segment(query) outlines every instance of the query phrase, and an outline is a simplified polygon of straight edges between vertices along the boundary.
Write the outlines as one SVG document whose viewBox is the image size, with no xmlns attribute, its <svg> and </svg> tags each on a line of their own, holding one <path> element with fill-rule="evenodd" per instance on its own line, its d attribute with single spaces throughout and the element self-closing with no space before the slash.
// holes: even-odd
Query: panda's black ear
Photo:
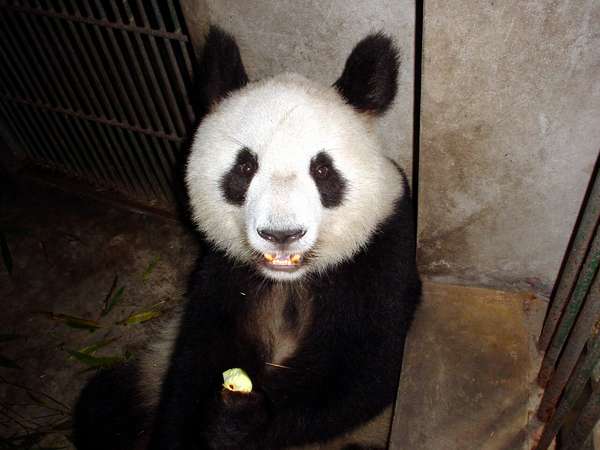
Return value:
<svg viewBox="0 0 600 450">
<path fill-rule="evenodd" d="M 390 38 L 380 32 L 366 37 L 356 45 L 347 60 L 342 74 L 334 85 L 345 100 L 359 111 L 377 115 L 382 114 L 388 109 L 395 97 L 397 90 L 397 80 L 399 64 L 399 57 L 398 52 Z"/>
<path fill-rule="evenodd" d="M 195 82 L 197 107 L 204 112 L 208 111 L 210 107 L 221 100 L 230 92 L 241 88 L 247 84 L 248 78 L 240 54 L 238 46 L 234 38 L 221 29 L 215 26 L 211 26 L 205 42 Z"/>
</svg>

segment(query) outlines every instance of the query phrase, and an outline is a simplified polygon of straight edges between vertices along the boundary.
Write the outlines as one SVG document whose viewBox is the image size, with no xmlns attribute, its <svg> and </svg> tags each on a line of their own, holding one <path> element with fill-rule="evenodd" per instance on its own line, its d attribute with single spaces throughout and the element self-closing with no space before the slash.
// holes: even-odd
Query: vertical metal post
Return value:
<svg viewBox="0 0 600 450">
<path fill-rule="evenodd" d="M 157 129 L 164 130 L 153 102 L 151 93 L 147 86 L 146 81 L 132 46 L 130 34 L 123 30 L 122 36 L 125 47 L 128 53 L 128 60 L 134 65 L 135 71 L 138 75 L 139 84 L 134 83 L 131 75 L 125 70 L 121 71 L 132 95 L 135 106 L 135 110 L 140 113 L 144 123 L 151 126 L 147 110 L 149 110 L 155 122 Z M 160 171 L 156 170 L 156 165 L 153 158 L 149 157 L 148 152 L 140 152 L 140 158 L 148 158 L 155 169 L 150 172 L 155 180 L 152 184 L 153 189 L 157 196 L 167 199 L 169 190 L 164 180 L 161 176 Z M 117 41 L 114 30 L 110 29 L 106 31 L 113 48 L 114 53 L 122 67 L 126 67 L 125 57 Z M 106 13 L 103 6 L 98 0 L 94 0 L 94 4 L 100 13 L 100 19 L 107 20 Z M 136 137 L 132 136 L 134 145 L 137 145 Z M 142 88 L 142 95 L 137 89 Z M 143 102 L 142 98 L 146 98 L 147 102 Z M 138 125 L 140 122 L 136 117 Z"/>
<path fill-rule="evenodd" d="M 177 95 L 173 95 L 173 97 L 178 99 L 183 103 L 187 116 L 187 128 L 191 127 L 195 121 L 195 116 L 193 110 L 181 72 L 178 68 L 178 65 L 173 50 L 171 41 L 164 41 L 164 44 L 175 79 L 177 83 L 178 91 Z M 167 30 L 161 12 L 156 0 L 152 0 L 151 3 L 154 14 L 158 22 L 159 28 Z M 177 16 L 175 11 L 171 11 L 172 16 L 171 18 L 177 25 L 178 23 Z M 171 9 L 173 5 L 172 2 L 168 2 Z M 179 114 L 178 109 L 175 113 Z"/>
<path fill-rule="evenodd" d="M 96 95 L 96 91 L 90 83 L 87 75 L 83 70 L 84 58 L 79 58 L 75 53 L 71 40 L 67 39 L 65 32 L 62 27 L 55 27 L 49 18 L 43 17 L 38 21 L 45 25 L 43 29 L 51 41 L 56 43 L 55 47 L 58 53 L 60 64 L 71 68 L 70 72 L 73 78 L 72 87 L 79 102 L 83 107 L 83 111 L 102 116 L 103 110 Z M 71 127 L 72 137 L 80 144 L 78 147 L 79 153 L 94 161 L 87 168 L 86 172 L 90 173 L 99 179 L 98 169 L 109 167 L 115 167 L 123 188 L 134 190 L 122 169 L 124 165 L 122 160 L 114 155 L 109 147 L 107 155 L 102 152 L 98 151 L 97 147 L 91 146 L 81 127 L 81 123 L 77 122 L 77 127 Z M 33 3 L 40 12 L 42 7 L 37 0 Z M 59 5 L 64 7 L 60 1 Z M 86 142 L 82 142 L 82 137 Z M 63 76 L 67 77 L 68 73 Z"/>
<path fill-rule="evenodd" d="M 8 19 L 2 20 L 3 26 L 0 26 L 0 31 L 5 31 L 4 42 L 9 43 L 5 48 L 7 53 L 4 56 L 7 62 L 6 68 L 14 72 L 12 74 L 14 80 L 18 83 L 22 84 L 24 79 L 26 85 L 34 90 L 34 94 L 44 101 L 58 103 L 60 91 L 56 90 L 54 96 L 47 94 L 48 89 L 41 85 L 41 80 L 45 80 L 47 84 L 53 80 L 50 76 L 42 77 L 36 68 L 26 62 L 22 52 L 16 50 L 17 48 L 15 40 L 23 37 L 18 32 L 14 35 L 10 32 Z M 50 161 L 59 162 L 63 164 L 75 173 L 79 173 L 82 168 L 80 161 L 73 155 L 69 152 L 54 152 L 52 148 L 54 158 Z M 8 53 L 8 58 L 5 57 Z"/>
<path fill-rule="evenodd" d="M 593 428 L 600 418 L 600 392 L 597 391 L 592 393 L 590 398 L 580 414 L 570 434 L 566 438 L 564 448 L 566 450 L 580 450 L 583 445 L 592 432 Z"/>
<path fill-rule="evenodd" d="M 114 84 L 111 80 L 105 68 L 106 64 L 101 58 L 93 42 L 87 25 L 76 26 L 73 22 L 68 22 L 71 39 L 79 49 L 87 71 L 102 103 L 104 114 L 112 118 L 124 118 L 125 115 L 115 90 Z M 127 173 L 127 178 L 130 191 L 135 196 L 144 196 L 150 198 L 145 186 L 135 170 L 136 165 L 131 163 L 126 146 L 117 147 L 121 149 L 121 160 Z M 71 4 L 70 0 L 60 0 L 59 4 L 64 11 L 68 7 L 74 11 L 75 17 L 81 17 L 79 9 Z M 123 131 L 109 127 L 108 131 L 113 140 Z M 100 149 L 96 136 L 92 133 L 89 138 L 97 144 L 95 148 Z M 82 134 L 86 133 L 82 124 L 78 124 Z"/>
<path fill-rule="evenodd" d="M 558 278 L 551 304 L 545 319 L 543 329 L 538 342 L 538 348 L 542 351 L 546 350 L 556 330 L 562 314 L 571 296 L 573 289 L 594 234 L 595 230 L 600 219 L 600 178 L 598 174 L 598 160 L 592 176 L 592 182 L 588 188 L 583 203 L 582 211 L 576 224 L 576 231 L 569 245 L 568 251 Z M 543 379 L 541 385 L 545 383 L 548 379 Z"/>
<path fill-rule="evenodd" d="M 545 393 L 549 396 L 557 386 L 558 380 L 564 381 L 570 372 L 576 359 L 573 353 L 581 350 L 585 341 L 588 337 L 600 311 L 600 304 L 597 300 L 598 292 L 598 282 L 593 280 L 599 278 L 597 274 L 600 266 L 600 233 L 596 233 L 590 249 L 589 250 L 571 298 L 564 312 L 556 332 L 543 360 L 538 379 L 543 386 L 553 377 Z M 558 368 L 554 374 L 554 367 L 568 338 L 568 344 L 561 358 Z M 544 409 L 551 407 L 551 403 L 543 403 Z M 587 297 L 587 299 L 582 310 L 582 305 Z M 596 294 L 596 301 L 593 300 Z"/>
<path fill-rule="evenodd" d="M 172 117 L 175 127 L 173 130 L 178 134 L 184 134 L 186 129 L 177 106 L 175 96 L 161 56 L 158 50 L 156 39 L 152 36 L 148 36 L 146 39 L 150 47 L 153 58 L 146 52 L 142 53 L 147 66 L 151 70 L 149 74 L 157 91 L 155 93 L 155 97 L 159 100 L 161 107 L 165 112 L 167 117 Z M 140 0 L 136 0 L 137 7 L 142 19 L 142 23 L 145 28 L 150 26 L 144 5 Z M 153 73 L 157 72 L 162 81 L 162 87 Z M 141 44 L 140 47 L 145 49 L 145 45 Z"/>
<path fill-rule="evenodd" d="M 594 326 L 600 318 L 600 276 L 596 267 L 596 276 L 576 323 L 558 364 L 557 368 L 549 382 L 541 402 L 538 415 L 543 420 L 547 420 L 554 408 L 567 381 L 584 347 L 587 340 L 591 334 Z M 600 244 L 595 248 L 596 254 L 596 258 L 600 260 Z M 597 233 L 595 242 L 600 242 L 600 233 Z"/>
<path fill-rule="evenodd" d="M 594 368 L 600 364 L 600 174 L 600 154 L 597 159 L 575 229 L 554 290 L 553 302 L 547 315 L 538 347 L 546 351 L 538 377 L 539 384 L 546 388 L 536 415 L 547 423 L 535 450 L 545 450 L 561 430 L 568 416 L 573 413 L 591 379 Z M 590 431 L 600 416 L 600 392 L 594 392 L 578 418 L 574 428 L 561 433 L 564 448 L 572 450 L 579 449 L 587 442 Z"/>
<path fill-rule="evenodd" d="M 15 115 L 10 111 L 0 102 L 0 108 L 2 111 L 6 121 L 11 127 L 12 132 L 19 138 L 25 150 L 30 157 L 35 160 L 40 158 L 39 153 L 33 150 L 30 143 L 32 139 L 31 135 L 27 133 L 24 133 L 19 124 L 15 119 Z"/>
<path fill-rule="evenodd" d="M 597 333 L 589 340 L 587 352 L 578 363 L 565 389 L 565 391 L 550 421 L 545 425 L 544 430 L 535 450 L 546 450 L 563 425 L 566 419 L 580 397 L 591 377 L 594 369 L 600 360 L 600 334 Z"/>
</svg>

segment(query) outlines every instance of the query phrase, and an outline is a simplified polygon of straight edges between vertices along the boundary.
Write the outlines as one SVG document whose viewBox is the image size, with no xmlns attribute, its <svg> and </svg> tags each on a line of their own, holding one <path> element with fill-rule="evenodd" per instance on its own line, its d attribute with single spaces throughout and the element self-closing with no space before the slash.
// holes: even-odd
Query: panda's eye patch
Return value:
<svg viewBox="0 0 600 450">
<path fill-rule="evenodd" d="M 237 205 L 241 205 L 244 203 L 247 190 L 253 177 L 258 169 L 258 163 L 256 155 L 249 148 L 242 148 L 238 153 L 235 162 L 229 171 L 222 176 L 221 183 L 221 189 L 227 202 Z"/>
<path fill-rule="evenodd" d="M 346 180 L 336 168 L 331 157 L 328 153 L 322 151 L 312 158 L 310 165 L 310 173 L 316 184 L 320 195 L 322 205 L 327 208 L 332 208 L 338 206 L 342 203 L 346 189 Z"/>
</svg>

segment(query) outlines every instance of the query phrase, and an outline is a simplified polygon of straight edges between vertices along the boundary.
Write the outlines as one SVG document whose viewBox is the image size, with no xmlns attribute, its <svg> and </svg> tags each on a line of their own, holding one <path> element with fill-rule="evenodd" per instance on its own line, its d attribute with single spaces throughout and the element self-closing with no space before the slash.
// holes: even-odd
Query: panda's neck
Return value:
<svg viewBox="0 0 600 450">
<path fill-rule="evenodd" d="M 264 285 L 253 292 L 248 300 L 248 308 L 242 326 L 250 336 L 261 344 L 266 362 L 274 367 L 279 366 L 285 366 L 286 361 L 295 354 L 302 338 L 310 326 L 313 314 L 312 295 L 305 285 L 300 283 L 271 283 Z"/>
</svg>

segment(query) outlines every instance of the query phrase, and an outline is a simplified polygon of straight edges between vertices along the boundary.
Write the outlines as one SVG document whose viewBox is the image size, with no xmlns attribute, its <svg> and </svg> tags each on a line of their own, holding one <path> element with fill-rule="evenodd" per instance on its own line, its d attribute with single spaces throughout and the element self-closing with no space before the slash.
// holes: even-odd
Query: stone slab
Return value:
<svg viewBox="0 0 600 450">
<path fill-rule="evenodd" d="M 514 450 L 523 448 L 528 438 L 525 430 L 529 420 L 529 401 L 532 390 L 531 374 L 530 333 L 526 326 L 525 305 L 532 298 L 531 294 L 511 293 L 485 289 L 430 283 L 425 283 L 423 301 L 408 339 L 391 436 L 390 449 L 407 450 L 463 450 L 467 449 L 488 450 Z"/>
</svg>

